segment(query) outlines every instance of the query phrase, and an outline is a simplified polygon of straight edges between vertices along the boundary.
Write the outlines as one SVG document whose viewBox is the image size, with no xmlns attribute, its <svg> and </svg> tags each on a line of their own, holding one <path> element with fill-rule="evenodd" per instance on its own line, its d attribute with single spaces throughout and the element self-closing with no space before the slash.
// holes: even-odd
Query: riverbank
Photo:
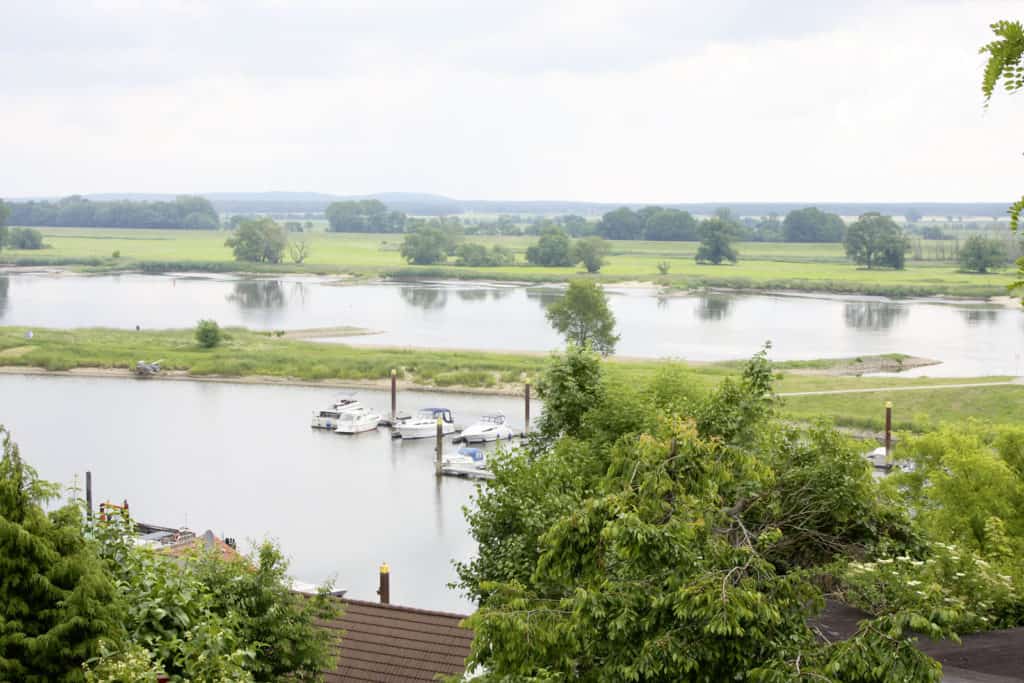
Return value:
<svg viewBox="0 0 1024 683">
<path fill-rule="evenodd" d="M 148 230 L 85 228 L 45 228 L 44 239 L 50 248 L 34 251 L 5 251 L 0 254 L 0 264 L 23 268 L 71 268 L 86 272 L 177 272 L 295 274 L 364 278 L 485 280 L 526 283 L 562 282 L 585 275 L 609 283 L 639 282 L 681 291 L 715 288 L 743 291 L 790 291 L 874 295 L 896 297 L 941 296 L 965 298 L 1003 297 L 1014 278 L 1011 271 L 983 274 L 961 273 L 955 263 L 931 260 L 908 261 L 906 270 L 863 269 L 846 260 L 841 244 L 738 243 L 740 262 L 734 265 L 702 265 L 695 263 L 696 242 L 611 241 L 605 265 L 597 276 L 590 276 L 574 267 L 537 267 L 525 263 L 525 250 L 537 238 L 473 236 L 466 239 L 488 245 L 500 244 L 516 253 L 516 265 L 490 268 L 460 267 L 452 265 L 408 266 L 398 253 L 402 235 L 323 233 L 305 233 L 311 253 L 303 264 L 256 264 L 234 262 L 223 231 Z M 661 265 L 667 264 L 668 273 L 661 273 Z"/>
<path fill-rule="evenodd" d="M 387 388 L 393 368 L 402 389 L 500 395 L 522 395 L 525 381 L 537 378 L 547 362 L 547 355 L 461 351 L 357 347 L 290 339 L 273 334 L 231 327 L 223 344 L 213 349 L 202 349 L 194 341 L 192 330 L 137 331 L 100 328 L 63 330 L 34 328 L 31 340 L 26 338 L 27 327 L 0 327 L 0 372 L 128 378 L 137 359 L 161 360 L 165 370 L 160 379 L 341 388 Z M 776 389 L 781 395 L 823 391 L 829 394 L 784 397 L 783 413 L 802 420 L 825 416 L 846 427 L 877 428 L 885 400 L 895 400 L 901 405 L 896 421 L 897 428 L 916 429 L 942 421 L 974 417 L 996 421 L 1011 421 L 1024 410 L 1024 386 L 1004 386 L 1010 377 L 921 377 L 907 378 L 850 373 L 852 368 L 887 370 L 895 366 L 923 365 L 934 361 L 898 354 L 861 358 L 778 362 L 775 367 L 778 373 Z M 742 362 L 690 363 L 678 361 L 611 358 L 605 366 L 610 381 L 632 386 L 650 379 L 671 364 L 689 373 L 695 383 L 708 389 L 741 371 Z M 842 393 L 853 389 L 872 393 Z"/>
</svg>

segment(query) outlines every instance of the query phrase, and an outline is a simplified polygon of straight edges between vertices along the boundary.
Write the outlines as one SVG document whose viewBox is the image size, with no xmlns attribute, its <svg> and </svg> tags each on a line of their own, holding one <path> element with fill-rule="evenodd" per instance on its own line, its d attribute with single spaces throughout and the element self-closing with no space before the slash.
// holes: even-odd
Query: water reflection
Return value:
<svg viewBox="0 0 1024 683">
<path fill-rule="evenodd" d="M 730 310 L 732 303 L 732 297 L 720 294 L 709 294 L 701 297 L 695 312 L 699 319 L 707 321 L 718 321 L 722 320 L 729 315 Z"/>
<path fill-rule="evenodd" d="M 6 309 L 8 300 L 9 280 L 8 276 L 0 276 L 0 316 L 2 316 Z"/>
<path fill-rule="evenodd" d="M 456 294 L 460 300 L 470 302 L 482 302 L 487 300 L 498 301 L 505 298 L 511 294 L 513 290 L 510 288 L 481 288 L 477 289 L 457 289 Z"/>
<path fill-rule="evenodd" d="M 997 322 L 999 318 L 999 311 L 990 309 L 967 309 L 959 311 L 969 326 L 978 326 L 984 324 L 993 324 Z"/>
<path fill-rule="evenodd" d="M 560 289 L 548 288 L 532 288 L 526 290 L 526 294 L 527 298 L 538 302 L 541 306 L 541 308 L 546 310 L 551 304 L 559 300 L 563 297 L 564 291 Z"/>
<path fill-rule="evenodd" d="M 228 294 L 227 300 L 237 304 L 243 309 L 253 309 L 260 310 L 279 309 L 285 307 L 287 300 L 282 282 L 278 280 L 251 280 L 235 282 L 232 293 Z M 302 288 L 302 283 L 295 283 L 298 288 Z"/>
<path fill-rule="evenodd" d="M 448 293 L 446 289 L 433 287 L 413 286 L 402 286 L 399 290 L 400 295 L 405 302 L 414 307 L 426 310 L 437 310 L 442 309 L 446 306 Z"/>
<path fill-rule="evenodd" d="M 846 302 L 844 311 L 845 323 L 849 327 L 861 330 L 888 330 L 901 320 L 906 317 L 908 310 L 905 306 L 889 302 L 880 302 L 867 301 L 863 302 Z"/>
</svg>

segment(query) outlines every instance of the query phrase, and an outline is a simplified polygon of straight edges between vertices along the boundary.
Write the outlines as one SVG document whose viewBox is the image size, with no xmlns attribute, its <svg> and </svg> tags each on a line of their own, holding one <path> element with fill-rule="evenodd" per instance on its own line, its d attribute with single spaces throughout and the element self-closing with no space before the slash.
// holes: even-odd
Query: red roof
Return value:
<svg viewBox="0 0 1024 683">
<path fill-rule="evenodd" d="M 325 623 L 326 627 L 342 631 L 338 662 L 334 671 L 325 672 L 325 681 L 435 681 L 438 674 L 450 675 L 463 673 L 473 637 L 472 631 L 459 626 L 465 615 L 345 599 L 344 614 L 339 620 Z"/>
</svg>

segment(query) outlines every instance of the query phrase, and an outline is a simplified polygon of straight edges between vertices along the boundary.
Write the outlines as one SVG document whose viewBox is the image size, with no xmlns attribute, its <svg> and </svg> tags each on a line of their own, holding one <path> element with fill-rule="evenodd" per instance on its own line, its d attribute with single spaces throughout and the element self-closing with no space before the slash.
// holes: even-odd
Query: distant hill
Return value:
<svg viewBox="0 0 1024 683">
<path fill-rule="evenodd" d="M 594 217 L 624 205 L 636 209 L 650 204 L 630 202 L 589 202 L 558 200 L 462 200 L 429 193 L 387 192 L 358 195 L 340 195 L 310 192 L 267 191 L 263 192 L 229 192 L 197 193 L 211 201 L 219 213 L 320 214 L 333 201 L 378 199 L 392 209 L 412 215 L 430 216 L 472 213 L 491 214 L 575 214 Z M 911 210 L 925 216 L 978 217 L 1005 218 L 1010 200 L 1003 202 L 735 202 L 660 203 L 656 205 L 686 210 L 694 214 L 707 215 L 722 207 L 728 208 L 735 214 L 742 216 L 766 216 L 773 213 L 781 216 L 794 209 L 812 206 L 844 216 L 855 216 L 871 211 L 900 217 Z M 171 201 L 176 194 L 138 193 L 103 193 L 86 195 L 90 200 Z"/>
</svg>

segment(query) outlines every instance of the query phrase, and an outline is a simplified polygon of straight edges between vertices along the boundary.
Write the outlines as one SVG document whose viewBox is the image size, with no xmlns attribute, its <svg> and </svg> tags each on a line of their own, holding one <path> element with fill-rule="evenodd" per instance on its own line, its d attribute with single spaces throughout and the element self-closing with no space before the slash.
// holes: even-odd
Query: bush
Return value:
<svg viewBox="0 0 1024 683">
<path fill-rule="evenodd" d="M 213 348 L 220 344 L 223 338 L 223 334 L 217 322 L 213 320 L 200 320 L 195 331 L 195 337 L 199 345 L 204 348 Z"/>
<path fill-rule="evenodd" d="M 121 254 L 119 250 L 114 250 L 112 253 L 112 258 L 116 259 L 120 259 Z"/>
<path fill-rule="evenodd" d="M 1007 260 L 1006 253 L 1002 243 L 998 240 L 978 235 L 971 235 L 960 250 L 959 258 L 961 269 L 968 272 L 987 273 L 989 269 L 1001 267 Z"/>
<path fill-rule="evenodd" d="M 662 261 L 657 264 L 657 268 L 660 275 L 666 275 L 669 273 L 671 265 L 669 261 Z"/>
<path fill-rule="evenodd" d="M 455 265 L 462 266 L 490 267 L 512 265 L 514 261 L 514 255 L 512 251 L 505 247 L 498 245 L 493 246 L 490 250 L 484 245 L 473 243 L 465 243 L 459 245 L 456 250 L 457 259 Z"/>
<path fill-rule="evenodd" d="M 11 249 L 30 250 L 41 249 L 44 247 L 42 234 L 39 230 L 32 228 L 12 228 L 7 238 L 7 244 Z"/>
</svg>

